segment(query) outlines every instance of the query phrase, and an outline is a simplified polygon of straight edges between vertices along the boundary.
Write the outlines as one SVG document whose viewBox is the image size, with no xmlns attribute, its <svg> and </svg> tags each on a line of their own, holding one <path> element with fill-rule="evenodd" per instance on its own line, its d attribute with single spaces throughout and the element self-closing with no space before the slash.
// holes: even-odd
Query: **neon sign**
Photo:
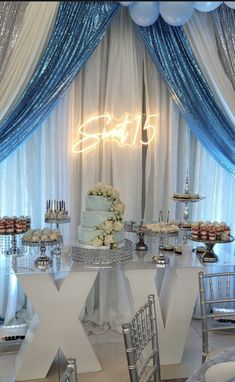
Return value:
<svg viewBox="0 0 235 382">
<path fill-rule="evenodd" d="M 101 115 L 93 116 L 77 127 L 77 135 L 78 137 L 72 147 L 72 152 L 76 154 L 90 151 L 96 147 L 101 141 L 109 140 L 116 141 L 119 145 L 133 147 L 139 144 L 145 145 L 149 145 L 156 135 L 157 123 L 158 114 L 153 114 L 147 115 L 139 114 L 132 116 L 128 114 L 124 115 L 122 119 L 116 119 L 109 114 L 105 114 Z M 143 129 L 146 131 L 147 140 L 143 141 L 140 137 L 143 122 L 143 118 L 145 118 Z"/>
</svg>

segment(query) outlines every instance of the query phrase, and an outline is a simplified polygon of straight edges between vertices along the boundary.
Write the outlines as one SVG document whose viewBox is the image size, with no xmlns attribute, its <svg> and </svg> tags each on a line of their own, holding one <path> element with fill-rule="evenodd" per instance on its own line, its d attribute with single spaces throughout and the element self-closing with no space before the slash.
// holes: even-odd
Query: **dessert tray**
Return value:
<svg viewBox="0 0 235 382">
<path fill-rule="evenodd" d="M 195 239 L 197 238 L 192 238 L 192 236 L 190 235 L 188 236 L 187 236 L 189 240 L 197 242 L 200 242 L 205 244 L 205 251 L 200 256 L 201 261 L 205 263 L 213 263 L 218 261 L 219 260 L 213 249 L 214 245 L 217 244 L 221 244 L 230 243 L 234 241 L 234 237 L 230 235 L 228 240 L 218 240 L 220 239 L 212 240 L 204 240 L 201 238 Z"/>
<path fill-rule="evenodd" d="M 85 248 L 78 243 L 72 246 L 72 258 L 75 263 L 81 264 L 87 267 L 92 268 L 112 268 L 113 266 L 126 264 L 128 262 L 132 259 L 132 241 L 125 239 L 124 245 L 114 249 L 97 247 L 98 248 Z"/>
<path fill-rule="evenodd" d="M 205 198 L 204 196 L 200 196 L 197 194 L 190 194 L 184 193 L 186 194 L 175 193 L 169 198 L 172 200 L 180 202 L 197 202 Z"/>
</svg>

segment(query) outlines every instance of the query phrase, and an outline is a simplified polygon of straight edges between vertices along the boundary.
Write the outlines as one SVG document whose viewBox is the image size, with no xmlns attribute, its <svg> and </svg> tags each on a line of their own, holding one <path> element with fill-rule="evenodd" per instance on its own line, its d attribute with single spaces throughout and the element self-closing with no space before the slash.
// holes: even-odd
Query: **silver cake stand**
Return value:
<svg viewBox="0 0 235 382">
<path fill-rule="evenodd" d="M 85 266 L 86 267 L 100 269 L 112 268 L 117 265 L 121 265 L 125 264 L 130 261 L 131 261 L 132 257 L 132 241 L 125 239 L 124 245 L 118 248 L 112 248 L 114 249 L 104 247 L 90 248 L 85 248 L 77 243 L 72 246 L 72 258 L 74 262 Z"/>
<path fill-rule="evenodd" d="M 140 224 L 134 221 L 128 221 L 124 223 L 124 229 L 126 232 L 135 233 L 137 234 L 138 238 L 138 242 L 135 246 L 134 249 L 137 251 L 146 251 L 148 250 L 148 246 L 147 245 L 144 241 L 144 236 L 146 231 L 146 227 L 143 225 L 148 223 L 142 220 L 141 220 Z"/>
<path fill-rule="evenodd" d="M 47 247 L 54 248 L 52 247 L 57 247 L 62 241 L 62 236 L 61 239 L 57 240 L 45 241 L 41 241 L 33 242 L 26 240 L 23 239 L 22 242 L 23 245 L 29 247 L 38 247 L 40 250 L 40 255 L 35 261 L 35 265 L 38 269 L 45 270 L 49 268 L 52 264 L 52 258 L 46 255 L 46 253 Z"/>
<path fill-rule="evenodd" d="M 4 239 L 2 240 L 1 241 L 1 245 L 4 247 L 9 247 L 3 252 L 7 255 L 17 256 L 23 256 L 23 254 L 21 248 L 18 247 L 17 242 L 17 238 L 23 235 L 26 231 L 25 229 L 24 231 L 17 233 L 16 232 L 10 233 L 4 233 L 0 234 L 1 239 Z M 7 239 L 10 239 L 7 244 L 6 243 Z"/>
<path fill-rule="evenodd" d="M 65 224 L 70 223 L 70 217 L 65 217 L 67 218 L 59 219 L 44 219 L 44 222 L 51 225 L 51 230 L 54 223 L 56 225 L 56 229 L 59 229 L 59 225 L 61 224 Z M 54 256 L 60 256 L 61 254 L 61 252 L 60 245 L 56 245 L 58 246 L 54 246 L 51 250 L 51 255 Z"/>
<path fill-rule="evenodd" d="M 159 253 L 158 254 L 153 256 L 152 259 L 153 262 L 157 264 L 158 267 L 164 266 L 168 264 L 170 260 L 168 256 L 165 255 L 164 250 L 164 239 L 167 237 L 178 237 L 178 232 L 164 232 L 158 231 L 160 232 L 156 232 L 149 230 L 148 230 L 145 232 L 146 236 L 154 237 L 155 238 L 159 238 L 159 242 L 158 249 Z"/>
<path fill-rule="evenodd" d="M 204 243 L 205 245 L 205 249 L 204 253 L 201 254 L 200 259 L 203 263 L 214 263 L 219 261 L 218 257 L 215 253 L 213 247 L 214 249 L 215 244 L 221 244 L 230 243 L 234 241 L 234 237 L 232 236 L 230 236 L 229 240 L 204 240 L 200 238 L 196 239 L 191 237 L 192 236 L 188 236 L 188 239 L 192 241 Z"/>
</svg>

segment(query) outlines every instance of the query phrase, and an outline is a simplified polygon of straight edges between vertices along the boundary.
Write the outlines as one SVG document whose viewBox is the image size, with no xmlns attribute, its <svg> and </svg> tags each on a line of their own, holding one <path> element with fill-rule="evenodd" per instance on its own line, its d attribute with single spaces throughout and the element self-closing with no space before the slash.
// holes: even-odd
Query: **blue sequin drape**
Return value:
<svg viewBox="0 0 235 382">
<path fill-rule="evenodd" d="M 171 94 L 182 112 L 188 121 L 191 128 L 197 137 L 211 154 L 226 168 L 235 175 L 235 126 L 229 121 L 220 108 L 215 99 L 202 73 L 193 53 L 186 35 L 181 27 L 173 27 L 167 24 L 160 18 L 156 23 L 149 27 L 138 27 L 139 33 L 147 47 L 150 54 L 158 70 L 167 84 Z"/>
<path fill-rule="evenodd" d="M 14 108 L 2 121 L 0 125 L 0 162 L 8 155 L 33 132 L 36 127 L 43 121 L 58 99 L 69 85 L 89 58 L 102 38 L 120 5 L 118 2 L 99 2 L 88 1 L 84 2 L 61 2 L 59 8 L 53 31 L 47 47 L 29 83 Z"/>
</svg>

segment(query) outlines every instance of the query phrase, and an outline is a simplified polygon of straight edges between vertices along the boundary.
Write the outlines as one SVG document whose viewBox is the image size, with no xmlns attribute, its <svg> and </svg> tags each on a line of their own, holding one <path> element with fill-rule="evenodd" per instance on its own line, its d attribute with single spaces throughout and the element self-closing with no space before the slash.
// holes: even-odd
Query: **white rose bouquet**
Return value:
<svg viewBox="0 0 235 382">
<path fill-rule="evenodd" d="M 124 228 L 124 224 L 123 223 L 119 221 L 115 221 L 113 224 L 113 230 L 117 232 L 122 230 Z"/>
<path fill-rule="evenodd" d="M 103 240 L 102 239 L 97 237 L 98 238 L 93 239 L 91 243 L 91 245 L 95 247 L 99 247 L 103 245 Z"/>
<path fill-rule="evenodd" d="M 116 213 L 122 215 L 123 215 L 125 207 L 125 206 L 119 199 L 118 201 L 114 202 L 112 207 L 115 214 Z"/>
<path fill-rule="evenodd" d="M 101 225 L 101 229 L 102 229 L 107 233 L 111 233 L 113 229 L 113 221 L 109 220 L 107 220 Z"/>
<path fill-rule="evenodd" d="M 115 243 L 114 239 L 112 235 L 107 235 L 106 237 L 105 235 L 104 243 L 106 246 L 110 246 L 110 245 Z"/>
</svg>

